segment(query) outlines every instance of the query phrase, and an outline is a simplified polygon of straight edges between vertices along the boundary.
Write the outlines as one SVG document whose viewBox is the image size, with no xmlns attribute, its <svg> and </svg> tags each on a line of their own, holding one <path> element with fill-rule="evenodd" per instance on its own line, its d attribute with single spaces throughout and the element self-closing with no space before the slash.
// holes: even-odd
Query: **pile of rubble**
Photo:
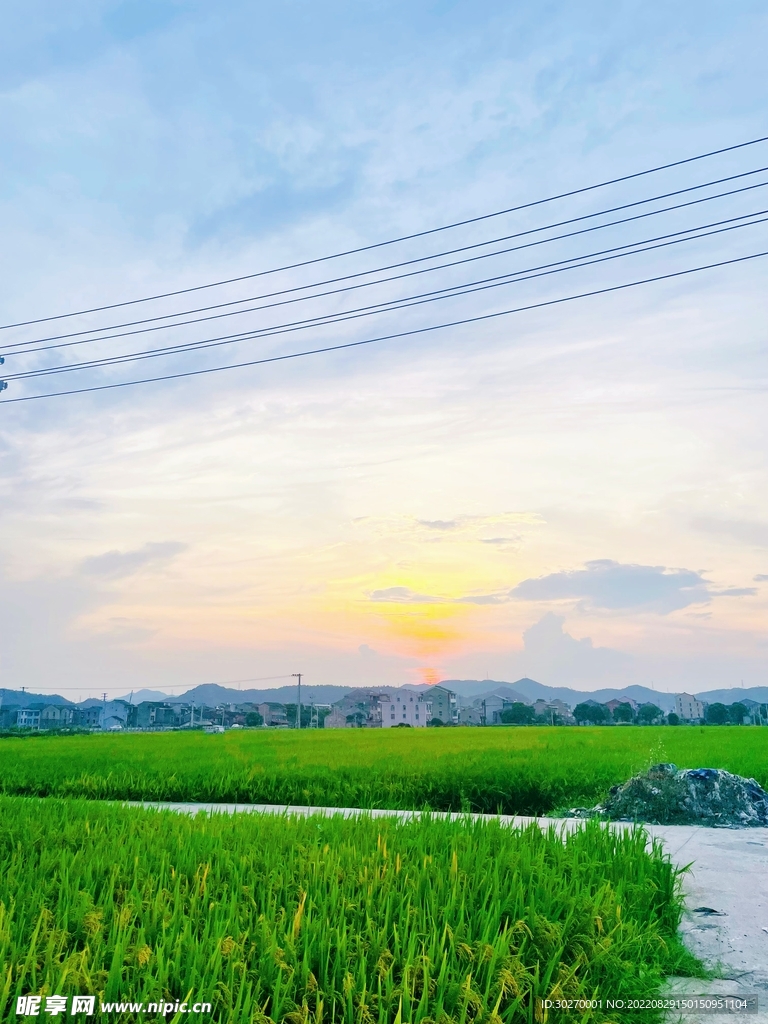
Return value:
<svg viewBox="0 0 768 1024">
<path fill-rule="evenodd" d="M 659 764 L 650 768 L 647 773 L 634 777 L 622 785 L 612 787 L 604 803 L 593 808 L 573 808 L 565 816 L 580 818 L 599 817 L 611 820 L 644 822 L 658 824 L 698 825 L 733 828 L 754 827 L 768 827 L 768 795 L 754 779 L 747 779 L 720 769 L 701 768 L 680 770 L 673 764 Z"/>
</svg>

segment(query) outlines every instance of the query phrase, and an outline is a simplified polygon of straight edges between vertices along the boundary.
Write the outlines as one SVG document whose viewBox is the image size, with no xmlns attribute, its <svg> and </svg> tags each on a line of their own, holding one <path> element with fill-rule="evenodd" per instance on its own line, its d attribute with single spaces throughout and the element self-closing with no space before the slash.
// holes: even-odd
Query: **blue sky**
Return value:
<svg viewBox="0 0 768 1024">
<path fill-rule="evenodd" d="M 765 680 L 768 547 L 765 435 L 765 267 L 758 262 L 499 323 L 288 366 L 0 409 L 0 607 L 4 608 L 0 671 L 5 685 L 125 689 L 130 684 L 172 685 L 304 669 L 315 682 L 405 681 L 437 675 L 535 675 L 543 682 L 599 686 L 652 680 L 668 689 Z M 421 4 L 82 2 L 9 4 L 0 47 L 0 202 L 3 323 L 251 272 L 424 229 L 768 133 L 768 82 L 763 69 L 768 13 L 759 3 Z M 600 280 L 678 269 L 692 259 L 726 258 L 766 246 L 765 225 L 677 254 L 651 255 Z M 711 173 L 734 173 L 761 162 L 758 153 L 720 157 Z M 429 318 L 419 311 L 389 315 L 388 329 L 404 330 Z M 708 170 L 670 172 L 658 186 L 683 187 Z M 503 300 L 480 296 L 468 304 L 479 314 Z M 519 229 L 541 222 L 530 210 L 514 220 Z M 544 282 L 525 294 L 547 298 L 555 287 Z M 586 197 L 568 207 L 573 215 L 595 207 Z M 639 193 L 623 187 L 609 193 L 618 202 Z M 572 283 L 588 289 L 593 278 L 584 271 Z"/>
</svg>

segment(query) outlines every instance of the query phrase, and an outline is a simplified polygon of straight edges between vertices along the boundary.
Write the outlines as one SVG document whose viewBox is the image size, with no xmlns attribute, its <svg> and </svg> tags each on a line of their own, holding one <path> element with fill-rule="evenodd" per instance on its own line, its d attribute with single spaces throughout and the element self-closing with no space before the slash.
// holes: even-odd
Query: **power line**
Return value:
<svg viewBox="0 0 768 1024">
<path fill-rule="evenodd" d="M 88 369 L 107 367 L 140 360 L 198 351 L 248 340 L 258 340 L 286 333 L 333 325 L 364 317 L 400 310 L 530 280 L 647 252 L 677 244 L 763 223 L 768 217 L 709 231 L 704 229 L 768 213 L 767 209 L 749 214 L 670 234 L 544 265 L 433 291 L 349 311 L 343 314 L 329 314 L 251 332 L 118 355 L 5 375 L 5 381 L 28 379 Z M 616 250 L 631 249 L 627 253 Z"/>
<path fill-rule="evenodd" d="M 502 255 L 640 220 L 765 187 L 768 182 L 759 183 L 651 211 L 530 242 L 520 245 L 451 262 L 314 294 L 299 296 L 258 306 L 186 320 L 157 324 L 157 321 L 166 321 L 193 313 L 220 309 L 247 302 L 286 295 L 312 288 L 345 281 L 467 251 L 481 247 L 515 239 L 655 201 L 668 196 L 657 196 L 605 210 L 482 242 L 380 268 L 355 273 L 328 280 L 177 313 L 172 313 L 103 327 L 86 329 L 14 343 L 4 354 L 8 356 L 55 349 L 172 329 L 340 294 L 346 292 L 374 286 Z M 151 327 L 144 327 L 115 334 L 102 334 L 103 331 L 118 330 L 123 327 L 136 327 L 145 324 L 156 324 Z M 679 194 L 710 185 L 706 183 L 670 194 Z M 81 339 L 67 344 L 44 344 L 73 338 Z M 765 171 L 767 167 L 746 173 L 750 174 Z M 100 334 L 93 339 L 85 335 Z"/>
<path fill-rule="evenodd" d="M 161 382 L 286 361 L 365 346 L 391 340 L 419 335 L 433 331 L 496 319 L 513 314 L 547 307 L 680 277 L 768 256 L 768 250 L 748 255 L 624 283 L 491 313 L 378 337 L 257 359 L 234 364 L 187 371 L 130 381 L 125 381 L 58 392 L 1 400 L 0 405 L 13 404 L 50 398 L 112 390 L 144 384 Z"/>
<path fill-rule="evenodd" d="M 4 330 L 108 310 L 190 293 L 313 265 L 331 260 L 361 253 L 491 219 L 578 195 L 652 174 L 749 147 L 768 141 L 768 135 L 675 161 L 670 162 L 537 200 L 429 229 L 400 236 L 387 240 L 254 273 L 125 301 L 0 326 L 0 330 Z"/>
</svg>

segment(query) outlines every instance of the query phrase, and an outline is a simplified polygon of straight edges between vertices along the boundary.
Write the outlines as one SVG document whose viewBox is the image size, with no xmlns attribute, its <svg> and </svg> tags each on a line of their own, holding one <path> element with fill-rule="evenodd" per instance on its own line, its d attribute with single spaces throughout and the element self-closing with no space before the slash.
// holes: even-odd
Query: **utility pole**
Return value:
<svg viewBox="0 0 768 1024">
<path fill-rule="evenodd" d="M 297 715 L 297 728 L 301 729 L 301 683 L 302 673 L 293 673 L 291 676 L 298 679 Z"/>
</svg>

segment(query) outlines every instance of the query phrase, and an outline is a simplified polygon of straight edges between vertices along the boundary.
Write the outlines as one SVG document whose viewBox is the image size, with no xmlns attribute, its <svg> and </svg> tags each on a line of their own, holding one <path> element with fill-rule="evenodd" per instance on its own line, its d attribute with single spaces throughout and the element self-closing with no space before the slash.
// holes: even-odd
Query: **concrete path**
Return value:
<svg viewBox="0 0 768 1024">
<path fill-rule="evenodd" d="M 759 1012 L 745 1017 L 752 1024 L 768 1022 L 768 828 L 738 830 L 683 826 L 645 825 L 647 833 L 662 840 L 673 863 L 679 867 L 692 866 L 684 880 L 686 911 L 681 927 L 684 942 L 708 967 L 718 970 L 722 980 L 715 983 L 673 978 L 669 990 L 681 994 L 691 993 L 758 994 Z M 405 820 L 420 817 L 419 811 L 370 810 L 254 804 L 152 803 L 142 805 L 172 810 L 183 813 L 257 813 L 305 815 L 313 814 L 353 816 L 396 817 Z M 551 825 L 568 832 L 582 824 L 578 820 L 471 814 L 474 820 L 497 820 L 506 825 L 524 827 L 534 822 L 544 829 Z M 454 819 L 466 817 L 460 813 L 432 812 L 433 816 Z M 685 1024 L 695 1024 L 700 1017 L 687 1014 Z M 614 823 L 613 827 L 632 827 L 621 823 Z"/>
</svg>

